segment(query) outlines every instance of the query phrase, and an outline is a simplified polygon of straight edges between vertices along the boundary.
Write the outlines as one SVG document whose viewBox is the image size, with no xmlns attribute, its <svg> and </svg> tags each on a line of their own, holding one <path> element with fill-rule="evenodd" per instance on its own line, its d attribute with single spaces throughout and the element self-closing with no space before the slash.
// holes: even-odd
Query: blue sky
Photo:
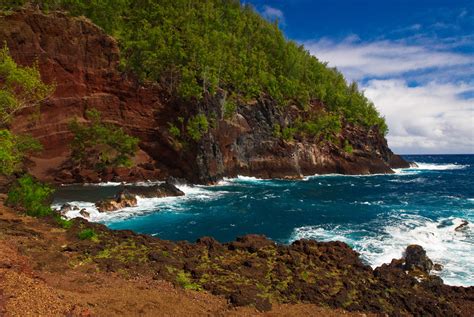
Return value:
<svg viewBox="0 0 474 317">
<path fill-rule="evenodd" d="M 358 81 L 368 97 L 373 100 L 381 113 L 386 117 L 390 130 L 388 137 L 389 144 L 395 152 L 404 154 L 413 153 L 474 153 L 474 0 L 427 0 L 421 1 L 411 0 L 385 1 L 327 0 L 250 0 L 251 4 L 268 20 L 279 19 L 281 27 L 288 38 L 304 44 L 309 51 L 321 60 L 339 68 L 349 80 Z"/>
</svg>

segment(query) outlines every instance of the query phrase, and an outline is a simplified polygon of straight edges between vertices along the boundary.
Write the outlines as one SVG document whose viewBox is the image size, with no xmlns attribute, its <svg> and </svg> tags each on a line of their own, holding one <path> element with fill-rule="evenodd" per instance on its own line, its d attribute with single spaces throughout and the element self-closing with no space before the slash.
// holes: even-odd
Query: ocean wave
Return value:
<svg viewBox="0 0 474 317">
<path fill-rule="evenodd" d="M 112 212 L 107 212 L 103 213 L 99 212 L 94 203 L 82 201 L 72 201 L 67 203 L 73 206 L 77 206 L 79 210 L 72 210 L 63 215 L 68 219 L 72 219 L 78 217 L 85 218 L 94 222 L 113 222 L 144 214 L 155 212 L 161 210 L 176 212 L 184 211 L 186 207 L 183 205 L 188 202 L 205 201 L 216 199 L 229 192 L 220 190 L 222 191 L 211 190 L 210 186 L 200 186 L 178 185 L 176 186 L 185 193 L 185 196 L 157 198 L 142 198 L 137 196 L 137 207 L 129 207 Z M 79 213 L 83 208 L 89 213 L 89 217 L 85 217 Z M 52 204 L 52 208 L 61 209 L 61 203 Z"/>
<path fill-rule="evenodd" d="M 418 165 L 416 167 L 412 167 L 408 169 L 411 170 L 454 170 L 463 169 L 468 167 L 471 165 L 455 164 L 446 164 L 430 163 L 414 162 Z"/>
<path fill-rule="evenodd" d="M 107 187 L 128 186 L 151 186 L 158 185 L 164 183 L 164 181 L 142 181 L 140 182 L 110 182 L 90 183 L 85 183 L 68 185 L 68 184 L 61 186 L 76 186 L 81 185 L 79 186 L 96 187 Z"/>
<path fill-rule="evenodd" d="M 362 258 L 374 267 L 390 262 L 393 258 L 400 258 L 406 247 L 411 244 L 418 244 L 424 247 L 433 262 L 442 264 L 445 268 L 439 274 L 447 284 L 454 285 L 470 286 L 474 285 L 474 245 L 474 237 L 472 225 L 466 226 L 464 230 L 458 231 L 454 230 L 465 220 L 457 217 L 443 218 L 435 221 L 424 217 L 406 214 L 402 214 L 390 220 L 388 225 L 384 226 L 382 232 L 374 232 L 366 227 L 320 226 L 307 226 L 295 228 L 289 242 L 303 238 L 324 241 L 332 241 L 337 240 L 345 242 L 361 253 Z M 380 223 L 375 223 L 371 225 L 378 228 Z"/>
</svg>

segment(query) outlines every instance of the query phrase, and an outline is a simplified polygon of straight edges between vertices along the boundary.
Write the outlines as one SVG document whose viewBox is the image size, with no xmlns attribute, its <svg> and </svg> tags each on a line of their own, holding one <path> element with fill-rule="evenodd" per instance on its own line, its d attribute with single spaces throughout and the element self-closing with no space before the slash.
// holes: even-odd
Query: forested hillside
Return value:
<svg viewBox="0 0 474 317">
<path fill-rule="evenodd" d="M 292 41 L 287 40 L 278 27 L 278 22 L 271 23 L 265 20 L 249 5 L 242 5 L 238 0 L 205 0 L 201 1 L 187 0 L 103 0 L 99 1 L 79 0 L 55 0 L 35 1 L 20 0 L 7 2 L 0 6 L 2 10 L 16 9 L 24 5 L 37 6 L 45 11 L 63 9 L 76 16 L 85 15 L 119 41 L 122 50 L 121 63 L 124 70 L 130 70 L 139 75 L 142 80 L 158 81 L 171 92 L 184 98 L 201 99 L 205 93 L 213 94 L 220 88 L 227 92 L 226 110 L 232 113 L 236 103 L 249 101 L 264 94 L 277 101 L 281 108 L 294 104 L 305 110 L 312 100 L 322 101 L 331 115 L 295 123 L 283 133 L 289 138 L 296 133 L 316 136 L 338 129 L 338 122 L 342 120 L 366 127 L 377 126 L 382 133 L 387 133 L 387 127 L 374 106 L 358 88 L 356 83 L 348 84 L 341 73 L 315 58 L 303 47 Z"/>
</svg>

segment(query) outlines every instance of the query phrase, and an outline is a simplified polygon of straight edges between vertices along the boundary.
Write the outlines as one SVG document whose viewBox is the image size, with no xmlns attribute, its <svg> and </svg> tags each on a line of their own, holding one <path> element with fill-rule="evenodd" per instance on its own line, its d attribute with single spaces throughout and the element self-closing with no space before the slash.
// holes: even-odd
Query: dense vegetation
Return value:
<svg viewBox="0 0 474 317">
<path fill-rule="evenodd" d="M 27 215 L 38 217 L 49 216 L 52 212 L 50 205 L 50 198 L 54 191 L 52 188 L 35 180 L 30 175 L 26 175 L 17 180 L 17 181 L 10 189 L 8 195 L 7 204 L 11 205 L 24 210 Z"/>
<path fill-rule="evenodd" d="M 53 92 L 54 86 L 44 84 L 41 80 L 39 71 L 36 66 L 28 67 L 24 67 L 17 65 L 10 55 L 8 49 L 5 45 L 0 51 L 0 175 L 9 176 L 21 170 L 23 161 L 26 154 L 37 151 L 41 149 L 41 144 L 36 140 L 26 135 L 16 135 L 8 130 L 8 125 L 16 113 L 27 108 L 37 108 L 40 102 L 49 96 Z"/>
<path fill-rule="evenodd" d="M 41 1 L 15 0 L 3 4 L 3 9 L 11 9 L 26 3 L 40 5 L 44 10 L 65 9 L 75 15 L 85 15 L 119 40 L 123 51 L 122 66 L 139 74 L 142 79 L 159 81 L 173 93 L 177 93 L 183 97 L 200 99 L 205 93 L 213 94 L 219 88 L 226 90 L 231 99 L 228 111 L 237 100 L 247 100 L 256 98 L 263 94 L 269 95 L 283 107 L 294 103 L 305 110 L 311 100 L 321 100 L 327 107 L 327 111 L 339 115 L 349 122 L 368 127 L 378 126 L 383 133 L 387 133 L 387 126 L 371 102 L 364 96 L 355 83 L 349 85 L 340 72 L 319 61 L 300 45 L 286 39 L 278 27 L 278 22 L 271 23 L 263 19 L 248 5 L 243 5 L 237 0 L 137 0 L 101 1 L 79 0 L 47 0 Z"/>
<path fill-rule="evenodd" d="M 16 113 L 27 108 L 38 107 L 41 101 L 48 97 L 52 92 L 54 87 L 43 83 L 37 66 L 27 67 L 17 65 L 10 55 L 6 45 L 0 52 L 0 175 L 9 177 L 17 173 L 21 175 L 23 171 L 23 164 L 25 156 L 32 152 L 41 150 L 41 145 L 38 141 L 27 135 L 17 135 L 8 130 L 8 125 Z M 53 192 L 52 188 L 37 181 L 29 175 L 23 175 L 16 180 L 9 190 L 7 204 L 22 210 L 28 215 L 39 217 L 50 215 L 52 211 L 50 207 L 50 198 Z M 67 226 L 68 222 L 57 217 L 58 222 L 63 226 Z"/>
<path fill-rule="evenodd" d="M 71 144 L 72 150 L 72 155 L 77 164 L 87 167 L 92 167 L 97 170 L 101 170 L 106 167 L 131 166 L 132 164 L 131 159 L 135 154 L 138 149 L 139 140 L 127 134 L 120 128 L 115 127 L 114 125 L 102 122 L 100 112 L 94 109 L 86 112 L 89 122 L 85 123 L 79 123 L 75 118 L 70 124 L 70 129 L 75 136 Z"/>
</svg>

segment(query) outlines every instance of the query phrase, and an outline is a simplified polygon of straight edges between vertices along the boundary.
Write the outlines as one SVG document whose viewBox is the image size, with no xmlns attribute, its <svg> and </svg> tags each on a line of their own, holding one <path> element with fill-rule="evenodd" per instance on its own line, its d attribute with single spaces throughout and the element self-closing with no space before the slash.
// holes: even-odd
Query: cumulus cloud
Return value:
<svg viewBox="0 0 474 317">
<path fill-rule="evenodd" d="M 262 16 L 265 17 L 267 19 L 272 21 L 277 19 L 281 22 L 284 22 L 284 13 L 279 9 L 266 5 L 263 7 Z"/>
<path fill-rule="evenodd" d="M 474 90 L 474 81 L 472 77 L 474 70 L 474 56 L 457 52 L 452 49 L 457 43 L 430 42 L 430 39 L 417 39 L 415 44 L 409 44 L 407 40 L 381 40 L 363 43 L 356 35 L 351 35 L 341 42 L 326 39 L 306 42 L 305 45 L 313 55 L 342 71 L 347 79 L 359 81 L 368 98 L 372 100 L 380 111 L 386 117 L 390 131 L 388 137 L 389 144 L 397 153 L 474 153 L 474 100 L 471 95 Z M 462 38 L 463 42 L 473 40 L 470 38 Z"/>
<path fill-rule="evenodd" d="M 464 99 L 462 95 L 471 91 L 473 87 L 467 84 L 440 83 L 432 82 L 425 85 L 410 88 L 404 80 L 393 79 L 385 80 L 371 80 L 364 87 L 366 96 L 376 104 L 381 113 L 385 115 L 390 129 L 388 137 L 389 144 L 398 153 L 474 153 L 474 99 Z"/>
</svg>

